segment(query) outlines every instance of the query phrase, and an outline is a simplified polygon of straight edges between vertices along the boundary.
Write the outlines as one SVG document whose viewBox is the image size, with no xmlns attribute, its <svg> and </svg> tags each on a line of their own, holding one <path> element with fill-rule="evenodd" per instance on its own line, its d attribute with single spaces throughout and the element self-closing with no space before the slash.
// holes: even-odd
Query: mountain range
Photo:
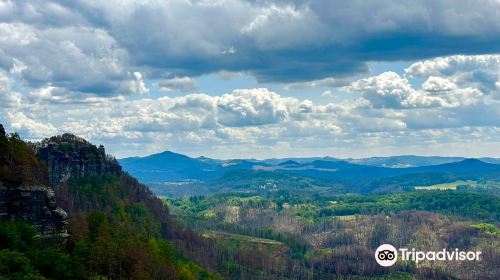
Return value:
<svg viewBox="0 0 500 280">
<path fill-rule="evenodd" d="M 165 152 L 144 157 L 125 158 L 119 161 L 123 169 L 145 183 L 158 194 L 163 194 L 165 189 L 174 189 L 182 194 L 208 193 L 224 191 L 244 190 L 264 188 L 268 184 L 281 186 L 277 189 L 304 189 L 318 187 L 323 187 L 340 192 L 355 192 L 359 193 L 382 192 L 390 192 L 413 189 L 417 186 L 425 186 L 453 182 L 463 180 L 498 180 L 500 176 L 500 164 L 498 159 L 490 158 L 473 159 L 460 157 L 440 157 L 408 156 L 378 157 L 359 159 L 340 159 L 329 157 L 299 158 L 267 159 L 263 160 L 247 159 L 217 160 L 205 157 L 193 158 L 166 150 Z"/>
<path fill-rule="evenodd" d="M 499 253 L 488 248 L 497 248 L 500 199 L 500 165 L 476 159 L 466 159 L 438 164 L 402 168 L 399 159 L 386 159 L 400 168 L 375 166 L 327 157 L 261 160 L 248 159 L 220 160 L 203 157 L 193 158 L 167 151 L 150 157 L 122 159 L 123 169 L 114 157 L 106 154 L 104 146 L 96 146 L 84 139 L 71 134 L 56 136 L 35 143 L 22 141 L 16 133 L 6 134 L 0 124 L 0 249 L 0 279 L 305 279 L 334 279 L 361 273 L 367 276 L 358 279 L 373 279 L 372 275 L 384 274 L 384 279 L 499 279 L 496 263 Z M 491 257 L 481 264 L 481 274 L 471 273 L 468 268 L 449 266 L 443 272 L 423 270 L 410 266 L 393 267 L 396 274 L 386 274 L 373 260 L 373 251 L 381 242 L 408 245 L 427 244 L 429 239 L 442 241 L 445 249 L 463 245 L 468 250 L 488 252 Z M 122 170 L 147 176 L 140 180 L 148 183 L 149 188 Z"/>
</svg>

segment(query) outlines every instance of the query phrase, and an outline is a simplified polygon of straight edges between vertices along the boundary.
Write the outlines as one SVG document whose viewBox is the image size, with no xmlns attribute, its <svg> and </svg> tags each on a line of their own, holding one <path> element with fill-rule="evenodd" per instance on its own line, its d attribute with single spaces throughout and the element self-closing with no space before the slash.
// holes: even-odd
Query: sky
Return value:
<svg viewBox="0 0 500 280">
<path fill-rule="evenodd" d="M 0 0 L 0 121 L 8 131 L 17 132 L 24 138 L 33 141 L 68 132 L 84 137 L 96 144 L 104 144 L 108 152 L 118 157 L 141 156 L 168 150 L 194 156 L 207 156 L 217 158 L 253 158 L 331 156 L 342 158 L 399 155 L 406 154 L 479 157 L 500 157 L 500 0 L 349 1 L 331 0 L 144 0 L 70 1 Z"/>
</svg>

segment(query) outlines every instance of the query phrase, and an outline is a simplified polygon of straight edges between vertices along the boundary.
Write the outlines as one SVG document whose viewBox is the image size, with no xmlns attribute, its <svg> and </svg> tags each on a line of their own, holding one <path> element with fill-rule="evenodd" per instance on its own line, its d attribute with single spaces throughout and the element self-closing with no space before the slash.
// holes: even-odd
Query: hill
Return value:
<svg viewBox="0 0 500 280">
<path fill-rule="evenodd" d="M 211 259 L 215 253 L 210 241 L 184 228 L 171 219 L 168 208 L 143 185 L 123 172 L 112 156 L 106 156 L 103 149 L 73 135 L 68 134 L 50 138 L 38 143 L 26 143 L 16 134 L 6 135 L 0 125 L 0 278 L 5 279 L 197 279 L 219 279 L 220 277 L 207 270 L 217 265 Z"/>
<path fill-rule="evenodd" d="M 402 155 L 400 156 L 378 157 L 363 158 L 357 159 L 348 159 L 348 161 L 353 163 L 381 167 L 402 168 L 411 167 L 415 167 L 435 165 L 456 162 L 466 159 L 462 157 L 450 157 L 428 156 Z"/>
<path fill-rule="evenodd" d="M 318 187 L 322 190 L 329 187 L 331 192 L 356 192 L 360 193 L 379 192 L 390 192 L 412 190 L 416 186 L 427 186 L 463 180 L 475 180 L 483 181 L 500 179 L 500 167 L 493 158 L 484 158 L 487 162 L 477 159 L 469 159 L 458 157 L 437 157 L 407 156 L 382 157 L 341 160 L 329 157 L 318 158 L 296 158 L 257 160 L 253 159 L 218 160 L 205 157 L 193 158 L 168 151 L 150 156 L 127 158 L 119 160 L 125 170 L 147 184 L 159 195 L 172 195 L 207 194 L 234 189 L 253 189 L 259 186 L 264 186 L 269 183 L 279 182 L 277 189 L 284 188 L 292 188 L 296 189 Z M 295 185 L 298 177 L 303 178 L 299 181 L 312 183 Z M 245 172 L 235 173 L 231 171 L 245 170 Z M 295 177 L 286 176 L 282 174 L 294 174 Z M 497 193 L 496 190 L 486 192 Z M 234 174 L 242 175 L 235 178 Z"/>
<path fill-rule="evenodd" d="M 119 162 L 123 167 L 128 172 L 146 182 L 157 181 L 171 181 L 187 179 L 196 179 L 201 180 L 213 178 L 219 175 L 220 162 L 214 161 L 210 161 L 202 158 L 197 159 L 168 151 L 144 157 L 136 157 L 120 159 Z"/>
</svg>

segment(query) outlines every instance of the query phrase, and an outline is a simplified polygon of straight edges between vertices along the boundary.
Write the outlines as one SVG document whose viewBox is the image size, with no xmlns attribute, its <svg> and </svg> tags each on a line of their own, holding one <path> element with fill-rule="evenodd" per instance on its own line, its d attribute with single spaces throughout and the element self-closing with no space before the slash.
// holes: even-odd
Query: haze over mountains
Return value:
<svg viewBox="0 0 500 280">
<path fill-rule="evenodd" d="M 275 189 L 298 189 L 302 190 L 319 187 L 335 192 L 350 192 L 361 193 L 392 192 L 410 190 L 416 187 L 467 180 L 484 181 L 500 179 L 500 160 L 492 158 L 470 159 L 459 157 L 438 157 L 412 156 L 377 157 L 358 159 L 338 159 L 329 157 L 269 159 L 264 160 L 246 159 L 219 160 L 204 157 L 192 158 L 184 155 L 168 151 L 144 157 L 127 158 L 118 160 L 125 170 L 146 184 L 159 195 L 176 193 L 183 195 L 191 195 L 205 192 L 210 193 L 240 190 L 249 191 L 258 191 L 268 185 L 278 186 Z"/>
</svg>

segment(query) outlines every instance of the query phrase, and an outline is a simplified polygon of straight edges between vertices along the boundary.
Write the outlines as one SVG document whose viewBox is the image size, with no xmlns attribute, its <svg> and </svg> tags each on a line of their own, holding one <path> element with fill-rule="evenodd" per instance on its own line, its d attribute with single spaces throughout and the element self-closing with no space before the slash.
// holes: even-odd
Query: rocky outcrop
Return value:
<svg viewBox="0 0 500 280">
<path fill-rule="evenodd" d="M 55 236 L 66 237 L 67 233 L 68 217 L 65 211 L 61 208 L 57 207 L 54 192 L 51 188 L 43 186 L 26 186 L 11 188 L 4 187 L 0 181 L 0 221 L 21 220 L 33 225 L 38 231 L 42 237 L 53 237 Z"/>
<path fill-rule="evenodd" d="M 19 221 L 24 221 L 34 226 L 39 232 L 41 237 L 63 237 L 67 236 L 68 217 L 65 211 L 57 206 L 55 195 L 53 189 L 47 186 L 46 166 L 37 159 L 33 150 L 27 143 L 23 141 L 15 134 L 7 135 L 0 123 L 0 222 L 16 220 Z"/>
<path fill-rule="evenodd" d="M 35 144 L 35 150 L 39 159 L 46 162 L 48 171 L 49 181 L 52 186 L 66 181 L 70 178 L 80 178 L 90 176 L 119 175 L 121 172 L 121 167 L 113 157 L 106 155 L 104 147 L 102 145 L 98 147 L 81 138 L 71 134 L 64 134 L 61 136 L 57 136 L 46 139 L 39 143 Z"/>
<path fill-rule="evenodd" d="M 0 124 L 0 221 L 21 220 L 33 225 L 39 232 L 42 237 L 67 236 L 68 215 L 63 209 L 58 207 L 54 189 L 57 189 L 59 184 L 67 181 L 71 178 L 79 178 L 90 176 L 121 175 L 121 168 L 114 158 L 106 155 L 103 145 L 98 147 L 77 136 L 66 134 L 49 138 L 37 143 L 27 143 L 15 136 L 8 136 Z"/>
</svg>

